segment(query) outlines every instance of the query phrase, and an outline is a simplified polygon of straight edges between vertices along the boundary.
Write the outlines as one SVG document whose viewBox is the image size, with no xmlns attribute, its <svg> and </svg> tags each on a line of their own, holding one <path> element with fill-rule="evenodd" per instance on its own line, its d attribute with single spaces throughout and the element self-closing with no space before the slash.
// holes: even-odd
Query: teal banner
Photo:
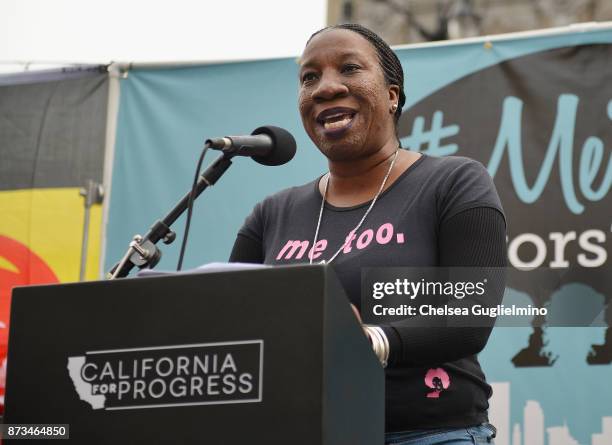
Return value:
<svg viewBox="0 0 612 445">
<path fill-rule="evenodd" d="M 498 428 L 497 445 L 612 444 L 612 361 L 612 276 L 610 272 L 612 187 L 612 28 L 417 46 L 396 49 L 405 71 L 407 102 L 398 126 L 403 147 L 436 156 L 461 155 L 481 161 L 495 181 L 507 215 L 509 264 L 514 268 L 553 270 L 537 280 L 521 280 L 519 274 L 509 274 L 508 296 L 519 305 L 587 305 L 595 322 L 588 328 L 546 327 L 496 328 L 479 359 L 494 389 L 490 410 L 491 422 Z M 228 173 L 196 201 L 184 267 L 227 260 L 238 229 L 257 201 L 281 189 L 307 182 L 326 172 L 326 162 L 304 132 L 297 109 L 298 67 L 295 58 L 264 61 L 155 69 L 132 69 L 122 83 L 106 249 L 106 270 L 121 257 L 133 234 L 146 232 L 149 226 L 168 211 L 190 188 L 200 150 L 208 137 L 245 134 L 262 125 L 274 125 L 288 129 L 297 139 L 298 151 L 293 161 L 280 167 L 264 167 L 247 158 L 236 158 Z M 158 269 L 175 269 L 180 241 L 170 246 L 161 246 L 164 255 Z M 184 218 L 175 225 L 179 240 L 183 232 Z M 205 165 L 219 155 L 210 152 Z"/>
</svg>

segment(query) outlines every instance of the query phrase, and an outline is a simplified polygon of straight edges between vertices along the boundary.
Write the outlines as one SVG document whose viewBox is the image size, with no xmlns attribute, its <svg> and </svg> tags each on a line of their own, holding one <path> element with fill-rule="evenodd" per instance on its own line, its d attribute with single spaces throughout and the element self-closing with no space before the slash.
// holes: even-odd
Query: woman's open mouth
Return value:
<svg viewBox="0 0 612 445">
<path fill-rule="evenodd" d="M 316 120 L 323 128 L 325 136 L 337 136 L 343 133 L 350 128 L 356 114 L 356 111 L 346 108 L 337 107 L 331 109 L 325 110 L 318 115 Z"/>
</svg>

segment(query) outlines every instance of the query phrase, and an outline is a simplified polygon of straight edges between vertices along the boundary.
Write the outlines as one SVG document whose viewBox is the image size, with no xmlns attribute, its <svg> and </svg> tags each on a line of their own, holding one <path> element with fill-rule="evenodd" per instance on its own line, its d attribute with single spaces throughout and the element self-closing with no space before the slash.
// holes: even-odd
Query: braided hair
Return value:
<svg viewBox="0 0 612 445">
<path fill-rule="evenodd" d="M 369 41 L 376 50 L 381 68 L 387 85 L 397 85 L 399 88 L 399 101 L 397 109 L 394 116 L 396 126 L 402 113 L 403 104 L 404 106 L 406 99 L 404 91 L 404 73 L 400 62 L 396 54 L 382 38 L 369 29 L 361 25 L 352 23 L 346 23 L 330 26 L 322 29 L 312 34 L 308 40 L 306 45 L 317 35 L 325 31 L 335 29 L 346 29 L 357 33 Z"/>
</svg>

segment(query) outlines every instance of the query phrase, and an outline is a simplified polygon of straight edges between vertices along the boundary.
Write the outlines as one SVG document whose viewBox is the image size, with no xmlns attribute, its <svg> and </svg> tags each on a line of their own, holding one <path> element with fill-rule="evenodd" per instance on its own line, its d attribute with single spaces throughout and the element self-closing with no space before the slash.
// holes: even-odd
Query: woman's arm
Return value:
<svg viewBox="0 0 612 445">
<path fill-rule="evenodd" d="M 232 251 L 230 255 L 229 262 L 256 263 L 263 263 L 264 258 L 263 253 L 262 243 L 244 235 L 238 234 L 233 247 Z"/>
<path fill-rule="evenodd" d="M 506 224 L 501 212 L 491 207 L 478 207 L 462 211 L 443 222 L 439 231 L 439 263 L 441 267 L 505 267 L 507 263 L 506 242 Z M 484 348 L 493 327 L 425 327 L 421 326 L 425 320 L 416 320 L 422 317 L 407 320 L 404 326 L 382 326 L 390 344 L 389 366 L 396 364 L 416 366 L 448 362 L 478 353 Z M 487 294 L 487 304 L 493 306 L 502 302 L 503 284 L 494 292 Z"/>
</svg>

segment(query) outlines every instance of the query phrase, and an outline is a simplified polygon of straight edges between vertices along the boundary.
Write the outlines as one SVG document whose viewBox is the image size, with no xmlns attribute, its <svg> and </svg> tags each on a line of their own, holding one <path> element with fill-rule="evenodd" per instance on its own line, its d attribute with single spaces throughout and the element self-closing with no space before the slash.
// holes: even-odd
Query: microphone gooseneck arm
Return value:
<svg viewBox="0 0 612 445">
<path fill-rule="evenodd" d="M 159 261 L 161 257 L 161 252 L 156 245 L 161 239 L 166 244 L 171 244 L 177 235 L 169 228 L 184 212 L 188 207 L 191 191 L 186 194 L 164 218 L 155 222 L 144 236 L 135 235 L 122 259 L 107 273 L 107 279 L 125 278 L 135 266 L 141 268 L 153 268 Z M 232 162 L 233 153 L 225 153 L 213 162 L 200 176 L 194 191 L 194 200 L 208 187 L 214 185 L 230 166 Z"/>
<path fill-rule="evenodd" d="M 177 235 L 169 228 L 189 206 L 190 199 L 195 200 L 207 187 L 215 184 L 232 163 L 231 159 L 235 156 L 250 156 L 254 161 L 267 166 L 283 165 L 292 159 L 296 151 L 296 141 L 288 131 L 274 126 L 262 126 L 254 130 L 250 135 L 208 139 L 205 144 L 205 148 L 221 150 L 223 154 L 212 163 L 200 176 L 194 188 L 184 196 L 172 210 L 162 219 L 155 222 L 144 236 L 135 235 L 122 259 L 107 273 L 107 279 L 125 278 L 135 266 L 142 268 L 154 268 L 161 258 L 161 252 L 156 245 L 161 239 L 166 244 L 171 244 Z"/>
</svg>

